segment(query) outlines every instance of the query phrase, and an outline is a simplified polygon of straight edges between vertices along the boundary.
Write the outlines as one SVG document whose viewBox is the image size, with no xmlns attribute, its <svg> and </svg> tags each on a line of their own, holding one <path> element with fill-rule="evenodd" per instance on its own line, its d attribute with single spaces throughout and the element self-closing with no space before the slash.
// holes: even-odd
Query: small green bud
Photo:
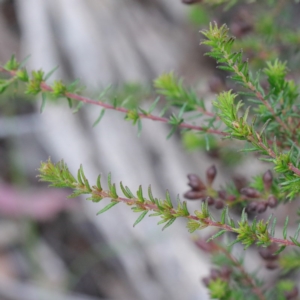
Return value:
<svg viewBox="0 0 300 300">
<path fill-rule="evenodd" d="M 18 70 L 16 73 L 17 78 L 22 81 L 27 82 L 29 81 L 29 78 L 28 73 L 26 69 L 20 69 L 22 70 Z"/>
<path fill-rule="evenodd" d="M 13 54 L 11 58 L 4 66 L 5 69 L 11 71 L 17 70 L 19 66 L 19 64 L 16 59 L 14 55 Z"/>
<path fill-rule="evenodd" d="M 66 86 L 61 82 L 63 81 L 54 81 L 52 88 L 53 90 L 52 94 L 56 97 L 63 96 L 65 96 L 66 91 L 67 93 L 67 89 Z"/>
</svg>

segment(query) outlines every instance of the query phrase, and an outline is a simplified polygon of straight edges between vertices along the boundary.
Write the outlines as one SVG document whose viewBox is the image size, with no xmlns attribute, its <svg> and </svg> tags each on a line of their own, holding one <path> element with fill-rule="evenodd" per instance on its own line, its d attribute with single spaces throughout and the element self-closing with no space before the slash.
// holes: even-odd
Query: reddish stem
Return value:
<svg viewBox="0 0 300 300">
<path fill-rule="evenodd" d="M 77 94 L 66 92 L 64 95 L 68 98 L 78 101 L 103 107 L 103 108 L 112 110 L 119 111 L 126 114 L 130 112 L 130 110 L 122 107 L 116 107 L 110 104 L 100 101 L 93 100 L 91 99 Z M 190 129 L 198 131 L 204 131 L 213 134 L 224 136 L 229 136 L 229 134 L 228 133 L 213 129 L 206 128 L 182 122 L 177 126 L 180 128 Z M 169 119 L 164 117 L 161 117 L 150 114 L 138 113 L 139 117 L 142 118 L 160 122 L 165 123 L 169 123 Z M 54 91 L 51 87 L 44 82 L 42 82 L 41 85 L 42 90 L 50 92 Z"/>
<path fill-rule="evenodd" d="M 131 199 L 120 197 L 117 198 L 112 200 L 125 203 L 129 205 L 136 205 L 146 210 L 152 210 L 158 212 L 160 211 L 156 204 L 153 203 L 148 200 L 142 203 L 138 199 L 134 198 Z M 206 224 L 208 226 L 215 227 L 226 230 L 226 231 L 231 232 L 236 232 L 236 228 L 232 227 L 229 225 L 214 221 L 209 218 L 199 219 L 196 215 L 192 215 L 188 214 L 190 215 L 184 216 L 188 219 L 199 221 L 202 223 Z M 289 246 L 295 246 L 295 244 L 291 241 L 286 239 L 282 239 L 271 237 L 269 238 L 270 242 L 282 245 Z M 103 191 L 98 191 L 100 190 L 96 191 L 97 194 L 104 198 L 110 198 L 109 196 L 109 192 Z M 171 215 L 175 215 L 176 213 L 175 209 L 171 208 L 173 209 L 169 209 L 170 216 Z"/>
</svg>

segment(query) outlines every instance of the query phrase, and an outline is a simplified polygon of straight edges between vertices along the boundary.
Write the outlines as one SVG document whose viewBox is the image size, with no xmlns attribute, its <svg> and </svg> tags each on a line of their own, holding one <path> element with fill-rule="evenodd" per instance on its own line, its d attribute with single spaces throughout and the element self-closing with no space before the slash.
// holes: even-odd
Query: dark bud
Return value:
<svg viewBox="0 0 300 300">
<path fill-rule="evenodd" d="M 223 209 L 224 206 L 224 202 L 221 200 L 217 200 L 215 204 L 215 208 L 218 209 Z"/>
<path fill-rule="evenodd" d="M 267 269 L 272 270 L 277 269 L 279 266 L 277 262 L 275 261 L 267 261 L 265 266 L 266 266 Z"/>
<path fill-rule="evenodd" d="M 226 279 L 230 279 L 229 278 L 232 272 L 232 269 L 230 267 L 226 266 L 222 266 L 221 270 L 221 274 L 222 278 Z"/>
<path fill-rule="evenodd" d="M 184 195 L 185 198 L 190 200 L 194 200 L 203 199 L 201 198 L 205 197 L 205 193 L 204 195 L 203 192 L 195 191 L 191 190 L 191 191 L 186 192 Z"/>
<path fill-rule="evenodd" d="M 272 184 L 273 178 L 272 172 L 269 170 L 265 172 L 263 176 L 263 181 L 265 190 L 268 191 L 270 190 Z"/>
<path fill-rule="evenodd" d="M 241 175 L 237 175 L 239 176 L 234 176 L 232 179 L 235 186 L 238 191 L 240 191 L 240 190 L 248 185 L 247 179 L 243 176 Z"/>
<path fill-rule="evenodd" d="M 236 196 L 232 195 L 228 196 L 227 200 L 231 202 L 234 202 L 236 200 Z"/>
<path fill-rule="evenodd" d="M 249 187 L 245 187 L 240 190 L 241 194 L 245 195 L 246 197 L 253 198 L 258 198 L 260 197 L 260 193 L 256 189 Z"/>
<path fill-rule="evenodd" d="M 202 280 L 203 284 L 207 287 L 208 287 L 211 280 L 211 278 L 209 277 L 204 277 Z"/>
<path fill-rule="evenodd" d="M 219 198 L 224 199 L 222 200 L 226 200 L 227 196 L 227 194 L 225 190 L 222 190 L 218 191 L 218 194 Z"/>
<path fill-rule="evenodd" d="M 265 212 L 268 206 L 268 203 L 266 202 L 259 202 L 257 205 L 257 211 L 258 213 L 262 213 Z"/>
<path fill-rule="evenodd" d="M 195 242 L 195 245 L 203 251 L 206 252 L 210 252 L 211 250 L 211 244 L 209 243 L 205 243 L 207 242 L 201 239 L 197 239 Z"/>
<path fill-rule="evenodd" d="M 213 182 L 217 174 L 217 170 L 215 166 L 216 165 L 213 165 L 207 169 L 206 173 L 206 177 L 208 185 L 211 185 Z"/>
<path fill-rule="evenodd" d="M 210 279 L 211 278 L 213 280 L 215 280 L 220 277 L 220 271 L 216 269 L 211 269 Z"/>
<path fill-rule="evenodd" d="M 274 255 L 274 254 L 277 250 L 277 246 L 274 246 L 272 245 L 266 248 L 261 248 L 259 251 L 260 256 L 265 260 L 269 261 L 273 261 L 278 259 L 279 255 Z"/>
<path fill-rule="evenodd" d="M 187 176 L 189 180 L 188 186 L 189 185 L 193 190 L 197 191 L 201 191 L 206 189 L 206 187 L 200 178 L 195 174 L 188 174 Z"/>
<path fill-rule="evenodd" d="M 251 24 L 244 23 L 240 22 L 235 22 L 231 24 L 230 28 L 232 33 L 236 38 L 240 38 L 244 35 L 252 31 L 253 27 Z"/>
<path fill-rule="evenodd" d="M 212 242 L 208 243 L 205 241 L 208 239 L 203 239 L 199 238 L 195 241 L 195 245 L 200 249 L 211 254 L 214 252 L 219 251 L 219 249 L 218 245 Z"/>
<path fill-rule="evenodd" d="M 291 291 L 285 292 L 285 296 L 287 300 L 296 300 L 297 298 L 299 293 L 298 292 L 298 288 L 295 286 Z"/>
<path fill-rule="evenodd" d="M 209 78 L 208 84 L 211 92 L 214 93 L 218 94 L 226 90 L 226 87 L 224 83 L 221 79 L 221 78 L 217 76 L 213 76 Z"/>
<path fill-rule="evenodd" d="M 270 208 L 274 208 L 278 205 L 278 201 L 276 197 L 272 195 L 271 194 L 268 198 L 268 204 Z"/>
<path fill-rule="evenodd" d="M 208 206 L 210 206 L 214 204 L 215 202 L 214 198 L 213 198 L 209 196 L 206 198 L 206 200 L 208 204 Z"/>
<path fill-rule="evenodd" d="M 246 210 L 248 213 L 255 212 L 257 208 L 258 202 L 252 201 L 254 202 L 252 202 L 248 204 Z"/>
</svg>

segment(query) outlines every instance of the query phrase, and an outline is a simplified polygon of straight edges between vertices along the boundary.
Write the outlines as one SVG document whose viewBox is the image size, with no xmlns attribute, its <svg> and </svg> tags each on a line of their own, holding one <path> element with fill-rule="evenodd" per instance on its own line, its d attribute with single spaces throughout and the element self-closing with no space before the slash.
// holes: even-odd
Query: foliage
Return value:
<svg viewBox="0 0 300 300">
<path fill-rule="evenodd" d="M 171 72 L 163 74 L 154 81 L 154 87 L 158 97 L 147 109 L 138 106 L 138 100 L 128 106 L 128 97 L 123 101 L 116 100 L 109 102 L 104 91 L 96 100 L 81 95 L 82 90 L 77 81 L 68 85 L 61 81 L 56 81 L 51 85 L 45 83 L 55 69 L 46 75 L 42 70 L 33 71 L 29 74 L 23 63 L 19 63 L 14 56 L 0 68 L 7 77 L 0 80 L 0 92 L 4 93 L 7 88 L 17 82 L 25 82 L 27 95 L 42 95 L 42 109 L 43 111 L 47 98 L 65 98 L 71 106 L 78 101 L 76 112 L 84 104 L 99 106 L 102 110 L 94 125 L 98 124 L 107 109 L 115 110 L 124 114 L 126 120 L 137 126 L 140 135 L 142 128 L 142 120 L 146 119 L 169 124 L 170 130 L 169 138 L 178 129 L 182 131 L 187 148 L 204 147 L 208 150 L 218 149 L 220 143 L 235 140 L 241 141 L 245 147 L 241 151 L 246 153 L 255 152 L 258 158 L 268 163 L 270 170 L 256 176 L 248 183 L 232 181 L 223 187 L 215 188 L 214 183 L 217 173 L 216 167 L 212 166 L 206 170 L 206 177 L 204 181 L 195 174 L 188 174 L 190 190 L 183 195 L 187 200 L 201 200 L 200 209 L 190 212 L 186 201 L 182 201 L 178 198 L 174 202 L 167 191 L 164 199 L 154 198 L 150 185 L 146 193 L 140 185 L 136 193 L 122 183 L 118 184 L 122 194 L 117 193 L 117 185 L 112 182 L 110 174 L 106 181 L 109 189 L 103 189 L 100 175 L 93 186 L 87 179 L 81 165 L 76 177 L 72 175 L 64 161 L 54 163 L 50 160 L 41 163 L 39 170 L 40 180 L 48 182 L 54 187 L 73 189 L 70 198 L 86 194 L 91 202 L 100 202 L 105 198 L 109 198 L 111 202 L 97 213 L 103 213 L 120 203 L 124 203 L 131 207 L 133 211 L 139 213 L 134 226 L 141 222 L 146 215 L 159 217 L 164 229 L 172 225 L 177 218 L 186 218 L 187 228 L 190 233 L 209 227 L 215 228 L 216 232 L 205 242 L 198 239 L 197 246 L 213 255 L 213 262 L 218 266 L 204 281 L 213 299 L 296 299 L 298 291 L 292 281 L 278 279 L 273 285 L 272 290 L 267 290 L 263 281 L 259 280 L 255 274 L 249 274 L 244 267 L 242 259 L 237 259 L 232 252 L 233 245 L 239 243 L 246 249 L 252 246 L 258 247 L 260 256 L 265 260 L 267 269 L 281 268 L 282 274 L 293 272 L 299 268 L 299 243 L 300 224 L 292 236 L 288 234 L 289 216 L 287 216 L 280 239 L 275 231 L 277 220 L 272 214 L 266 217 L 260 214 L 279 205 L 298 200 L 300 191 L 300 145 L 299 116 L 300 106 L 298 94 L 298 87 L 295 80 L 287 79 L 289 74 L 288 62 L 281 60 L 281 50 L 270 51 L 271 45 L 295 47 L 299 39 L 299 30 L 279 30 L 273 19 L 284 6 L 284 1 L 269 1 L 265 6 L 274 8 L 265 19 L 258 19 L 255 24 L 244 24 L 238 28 L 234 27 L 238 40 L 231 36 L 227 25 L 220 25 L 216 22 L 210 23 L 207 29 L 201 31 L 204 38 L 201 44 L 208 48 L 206 55 L 211 57 L 217 62 L 218 66 L 237 85 L 219 92 L 210 111 L 206 108 L 204 99 L 191 87 L 187 87 L 184 81 Z M 236 48 L 243 46 L 248 51 L 256 51 L 257 57 L 263 52 L 270 60 L 266 62 L 262 59 L 245 59 L 243 51 Z M 224 4 L 227 9 L 235 5 L 238 1 L 219 0 L 202 2 L 212 5 Z M 231 239 L 229 247 L 225 246 L 221 239 L 227 232 Z M 199 25 L 205 18 L 205 5 L 198 12 L 201 18 Z M 159 102 L 164 104 L 160 114 L 153 114 Z M 286 247 L 292 248 L 293 252 L 280 254 Z M 212 206 L 219 211 L 218 218 L 214 217 Z M 250 38 L 246 36 L 248 32 L 257 34 Z M 233 216 L 236 211 L 240 212 L 239 219 Z M 199 3 L 203 1 L 186 1 L 185 3 Z M 190 120 L 199 120 L 199 125 Z M 193 19 L 197 18 L 197 13 L 193 13 Z M 256 1 L 241 1 L 247 3 Z"/>
</svg>

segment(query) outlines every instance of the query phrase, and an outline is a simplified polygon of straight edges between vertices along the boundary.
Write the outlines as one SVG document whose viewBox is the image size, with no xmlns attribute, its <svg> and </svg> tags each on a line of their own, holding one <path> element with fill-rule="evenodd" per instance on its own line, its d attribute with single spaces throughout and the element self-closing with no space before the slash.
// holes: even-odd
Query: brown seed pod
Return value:
<svg viewBox="0 0 300 300">
<path fill-rule="evenodd" d="M 278 201 L 276 197 L 272 195 L 271 194 L 268 198 L 268 204 L 270 208 L 274 208 L 278 205 Z"/>
<path fill-rule="evenodd" d="M 187 192 L 184 195 L 185 198 L 191 200 L 197 200 L 201 199 L 205 197 L 205 194 L 203 192 L 191 190 Z"/>
<path fill-rule="evenodd" d="M 246 211 L 250 213 L 253 212 L 255 212 L 257 208 L 258 202 L 254 201 L 252 202 L 247 205 Z"/>
<path fill-rule="evenodd" d="M 260 196 L 260 192 L 255 189 L 251 187 L 245 187 L 240 190 L 241 194 L 245 195 L 246 197 L 253 198 L 259 198 Z"/>
<path fill-rule="evenodd" d="M 242 22 L 233 22 L 230 27 L 232 33 L 236 38 L 240 38 L 246 34 L 252 31 L 253 27 L 251 24 L 249 24 Z"/>
<path fill-rule="evenodd" d="M 214 204 L 215 203 L 215 199 L 209 196 L 206 198 L 206 199 L 208 206 L 210 206 Z"/>
<path fill-rule="evenodd" d="M 270 190 L 273 180 L 273 176 L 271 171 L 269 170 L 265 172 L 263 176 L 263 181 L 265 190 L 268 191 Z"/>
<path fill-rule="evenodd" d="M 230 267 L 226 266 L 222 266 L 221 270 L 221 274 L 222 278 L 225 278 L 223 279 L 228 280 L 232 272 L 232 269 Z"/>
<path fill-rule="evenodd" d="M 231 202 L 235 201 L 237 197 L 233 195 L 231 195 L 227 197 L 227 200 Z"/>
<path fill-rule="evenodd" d="M 272 270 L 277 269 L 279 266 L 277 262 L 275 261 L 267 261 L 265 265 L 267 269 Z"/>
<path fill-rule="evenodd" d="M 207 287 L 209 286 L 211 279 L 210 277 L 204 277 L 202 280 L 203 284 Z"/>
<path fill-rule="evenodd" d="M 208 84 L 211 92 L 214 93 L 218 94 L 227 89 L 224 83 L 221 79 L 221 78 L 217 76 L 213 76 L 209 78 Z"/>
<path fill-rule="evenodd" d="M 242 175 L 238 174 L 240 175 L 234 175 L 232 179 L 235 186 L 238 191 L 240 191 L 242 188 L 247 187 L 248 183 L 247 179 Z"/>
<path fill-rule="evenodd" d="M 265 260 L 272 261 L 277 260 L 279 256 L 280 255 L 275 255 L 273 254 L 277 251 L 277 247 L 272 245 L 266 248 L 261 248 L 259 251 L 260 256 Z"/>
<path fill-rule="evenodd" d="M 222 209 L 224 206 L 224 202 L 221 200 L 217 200 L 215 204 L 215 208 L 218 209 Z"/>
<path fill-rule="evenodd" d="M 211 185 L 213 182 L 217 174 L 217 170 L 215 166 L 216 165 L 213 165 L 207 169 L 206 173 L 206 177 L 208 185 Z"/>
<path fill-rule="evenodd" d="M 225 190 L 222 190 L 218 191 L 218 194 L 219 198 L 224 199 L 222 200 L 226 200 L 227 196 L 227 194 Z"/>
<path fill-rule="evenodd" d="M 220 271 L 217 269 L 211 269 L 210 278 L 213 280 L 215 280 L 220 277 Z"/>
<path fill-rule="evenodd" d="M 259 213 L 261 213 L 265 212 L 268 206 L 268 203 L 266 202 L 259 202 L 257 206 L 257 212 Z"/>
<path fill-rule="evenodd" d="M 190 188 L 191 186 L 193 190 L 197 191 L 201 191 L 206 189 L 206 187 L 205 185 L 199 177 L 195 174 L 188 174 L 187 176 L 189 180 L 188 186 L 189 184 Z"/>
</svg>

